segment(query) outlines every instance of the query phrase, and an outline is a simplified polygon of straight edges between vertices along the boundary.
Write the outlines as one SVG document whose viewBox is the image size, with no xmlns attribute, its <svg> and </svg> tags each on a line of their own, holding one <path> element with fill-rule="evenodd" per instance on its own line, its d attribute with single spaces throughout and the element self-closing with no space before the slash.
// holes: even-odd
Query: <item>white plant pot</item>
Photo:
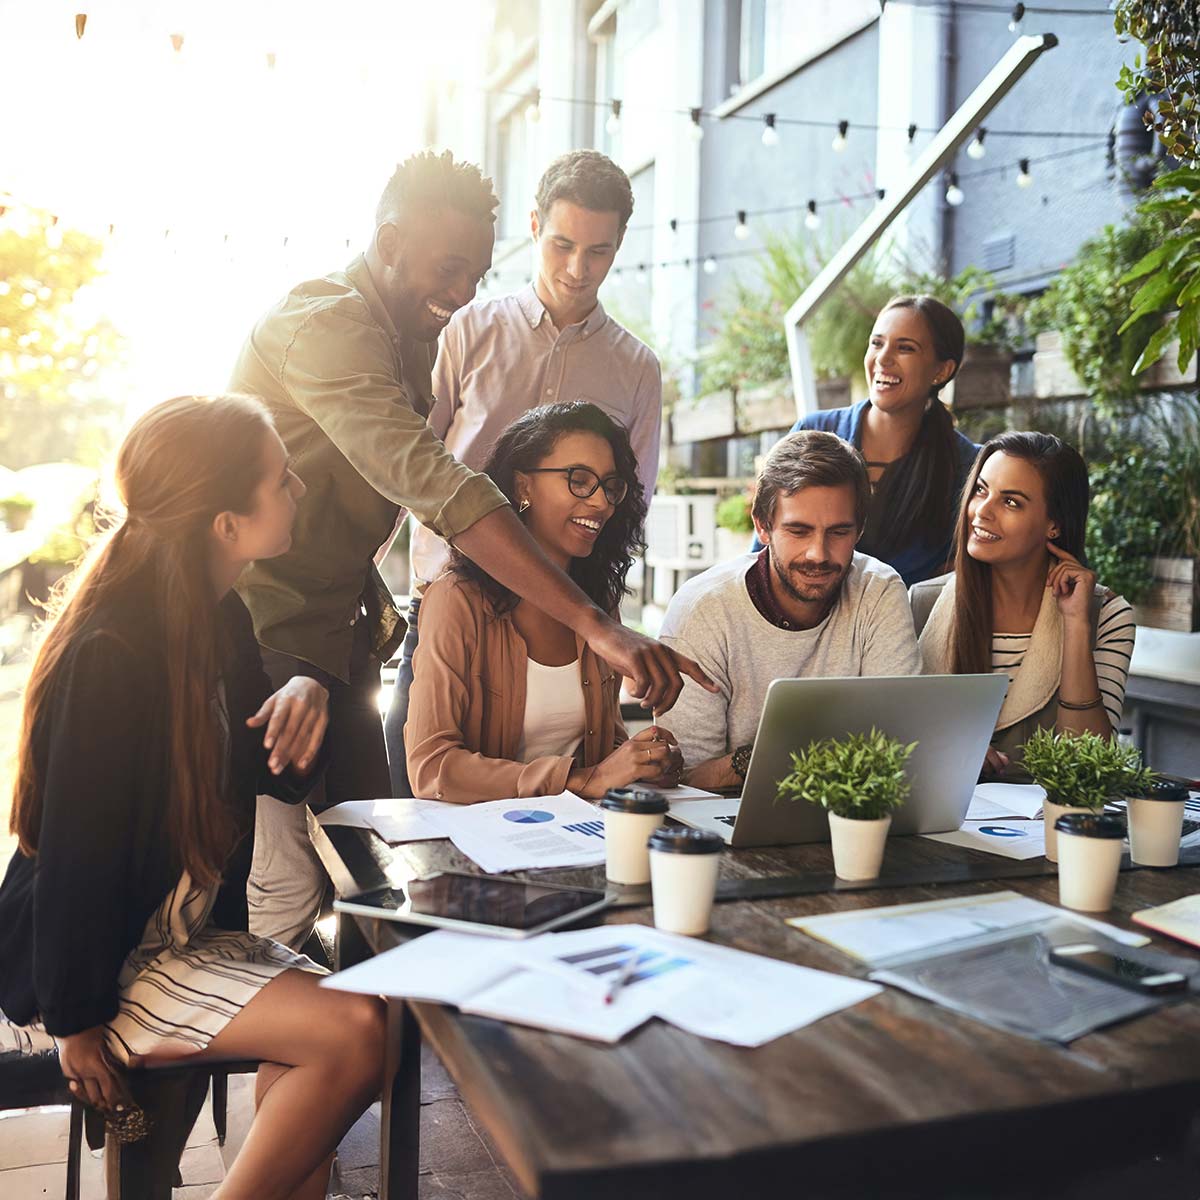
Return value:
<svg viewBox="0 0 1200 1200">
<path fill-rule="evenodd" d="M 1163 867 L 1175 866 L 1178 861 L 1184 816 L 1184 802 L 1142 798 L 1128 798 L 1127 809 L 1131 860 L 1141 865 Z"/>
<path fill-rule="evenodd" d="M 839 878 L 852 881 L 874 879 L 879 875 L 887 837 L 891 822 L 891 816 L 872 820 L 851 819 L 828 813 L 835 872 Z"/>
<path fill-rule="evenodd" d="M 718 526 L 716 530 L 715 549 L 717 561 L 725 561 L 740 557 L 751 550 L 755 534 L 735 531 Z"/>
<path fill-rule="evenodd" d="M 1060 833 L 1058 841 L 1059 885 L 1059 900 L 1061 905 L 1078 911 L 1091 912 L 1103 912 L 1111 908 L 1119 873 L 1123 844 L 1120 838 L 1106 838 Z"/>
<path fill-rule="evenodd" d="M 1057 804 L 1048 799 L 1043 802 L 1043 811 L 1045 842 L 1045 856 L 1048 861 L 1053 862 L 1059 861 L 1057 847 L 1057 832 L 1054 826 L 1058 818 L 1067 813 L 1085 813 L 1093 810 L 1082 806 L 1066 806 Z"/>
</svg>

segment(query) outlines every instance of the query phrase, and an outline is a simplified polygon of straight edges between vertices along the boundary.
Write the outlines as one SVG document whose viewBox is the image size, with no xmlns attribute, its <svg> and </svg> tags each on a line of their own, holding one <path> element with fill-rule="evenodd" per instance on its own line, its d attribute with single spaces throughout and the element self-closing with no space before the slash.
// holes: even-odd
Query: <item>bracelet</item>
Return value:
<svg viewBox="0 0 1200 1200">
<path fill-rule="evenodd" d="M 1070 703 L 1060 698 L 1058 702 L 1061 708 L 1071 711 L 1086 711 L 1100 707 L 1103 703 L 1103 699 L 1101 695 L 1097 695 L 1092 701 L 1085 703 Z"/>
</svg>

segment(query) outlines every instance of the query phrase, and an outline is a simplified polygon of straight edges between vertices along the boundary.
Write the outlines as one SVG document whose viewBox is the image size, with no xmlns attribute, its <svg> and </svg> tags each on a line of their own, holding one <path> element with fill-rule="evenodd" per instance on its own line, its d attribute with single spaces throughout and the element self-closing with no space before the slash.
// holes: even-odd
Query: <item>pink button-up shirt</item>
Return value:
<svg viewBox="0 0 1200 1200">
<path fill-rule="evenodd" d="M 627 428 L 648 502 L 657 476 L 661 422 L 662 388 L 659 360 L 647 346 L 607 314 L 599 303 L 583 322 L 557 330 L 531 283 L 515 294 L 470 305 L 456 312 L 443 334 L 432 378 L 434 399 L 428 423 L 455 457 L 474 470 L 481 469 L 497 439 L 514 419 L 532 407 L 562 401 L 589 400 Z M 449 557 L 446 543 L 425 527 L 414 525 L 411 553 L 414 587 L 421 591 L 439 572 Z"/>
</svg>

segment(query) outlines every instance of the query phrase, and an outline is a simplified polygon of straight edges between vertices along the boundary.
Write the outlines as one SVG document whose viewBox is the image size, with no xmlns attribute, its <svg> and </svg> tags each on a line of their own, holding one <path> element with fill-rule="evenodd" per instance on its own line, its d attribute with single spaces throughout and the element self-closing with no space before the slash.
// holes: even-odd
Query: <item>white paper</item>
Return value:
<svg viewBox="0 0 1200 1200">
<path fill-rule="evenodd" d="M 343 802 L 318 815 L 317 819 L 321 825 L 343 825 L 372 829 L 389 844 L 441 838 L 445 836 L 435 824 L 430 823 L 424 815 L 431 805 L 440 807 L 439 802 L 407 798 L 382 799 Z"/>
<path fill-rule="evenodd" d="M 635 925 L 610 925 L 509 943 L 446 931 L 432 933 L 323 981 L 325 987 L 458 1005 L 461 1011 L 612 1043 L 655 1015 L 697 1035 L 754 1047 L 881 992 L 876 984 L 784 963 Z M 638 966 L 608 1004 L 605 997 L 632 953 Z"/>
<path fill-rule="evenodd" d="M 710 799 L 689 799 L 669 805 L 669 816 L 690 827 L 717 833 L 726 843 L 730 842 L 740 803 L 739 798 L 714 797 Z"/>
<path fill-rule="evenodd" d="M 1039 785 L 1032 784 L 984 783 L 975 785 L 972 802 L 967 814 L 967 819 L 991 819 L 995 817 L 1016 816 L 1032 819 L 1040 816 L 1046 796 L 1045 790 Z M 977 801 L 980 806 L 987 805 L 989 811 L 976 812 Z"/>
<path fill-rule="evenodd" d="M 422 809 L 424 818 L 434 825 L 485 872 L 494 873 L 534 868 L 595 865 L 606 859 L 602 811 L 568 791 L 556 796 L 500 800 L 467 805 L 440 804 L 435 810 Z"/>
<path fill-rule="evenodd" d="M 1043 822 L 1030 820 L 996 820 L 992 821 L 971 821 L 964 824 L 960 830 L 937 834 L 922 835 L 931 840 L 964 847 L 1019 860 L 1031 859 L 1045 854 L 1045 836 Z"/>
<path fill-rule="evenodd" d="M 683 801 L 717 798 L 719 794 L 685 785 L 679 785 L 673 788 L 665 789 L 653 789 L 658 791 L 672 804 Z"/>
<path fill-rule="evenodd" d="M 1088 925 L 1112 939 L 1127 945 L 1145 945 L 1148 938 L 1010 891 L 1003 891 L 962 899 L 949 899 L 836 913 L 815 917 L 790 919 L 787 923 L 870 965 L 879 965 L 897 957 L 989 933 L 1069 916 L 1072 921 Z"/>
</svg>

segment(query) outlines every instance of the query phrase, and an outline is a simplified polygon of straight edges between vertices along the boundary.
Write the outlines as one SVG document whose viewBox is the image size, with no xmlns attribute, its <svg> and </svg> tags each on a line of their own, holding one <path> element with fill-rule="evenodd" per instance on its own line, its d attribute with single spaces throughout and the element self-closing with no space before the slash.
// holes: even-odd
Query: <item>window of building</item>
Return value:
<svg viewBox="0 0 1200 1200">
<path fill-rule="evenodd" d="M 659 0 L 628 0 L 613 10 L 603 7 L 588 28 L 594 51 L 595 146 L 624 164 L 642 163 L 653 157 L 660 132 L 660 112 L 673 107 L 664 89 L 665 76 L 661 68 L 665 55 L 662 40 Z M 619 130 L 614 134 L 608 130 L 614 98 L 623 102 Z"/>
<path fill-rule="evenodd" d="M 736 20 L 731 21 L 731 31 L 738 43 L 737 68 L 739 77 L 731 82 L 731 92 L 735 92 L 825 49 L 851 33 L 865 21 L 879 13 L 878 0 L 807 0 L 802 4 L 789 0 L 734 0 Z"/>
</svg>

